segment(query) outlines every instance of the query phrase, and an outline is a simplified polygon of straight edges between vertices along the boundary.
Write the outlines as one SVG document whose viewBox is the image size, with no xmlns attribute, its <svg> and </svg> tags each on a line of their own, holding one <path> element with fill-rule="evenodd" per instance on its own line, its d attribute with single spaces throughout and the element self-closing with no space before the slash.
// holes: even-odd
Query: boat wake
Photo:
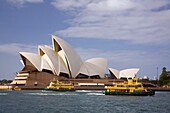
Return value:
<svg viewBox="0 0 170 113">
<path fill-rule="evenodd" d="M 86 93 L 93 92 L 98 93 L 96 92 L 100 93 L 104 91 L 94 90 L 78 90 L 74 92 L 82 93 Z"/>
<path fill-rule="evenodd" d="M 70 92 L 59 92 L 49 91 L 35 92 L 27 93 L 28 95 L 39 96 L 54 96 L 61 95 L 59 96 L 66 95 L 105 95 L 101 92 L 103 91 L 99 91 L 85 90 L 78 90 L 80 91 Z"/>
<path fill-rule="evenodd" d="M 56 94 L 48 93 L 28 93 L 28 95 L 38 95 L 43 96 L 50 95 L 54 95 Z"/>
<path fill-rule="evenodd" d="M 100 93 L 88 93 L 85 95 L 104 95 L 106 94 Z"/>
<path fill-rule="evenodd" d="M 7 93 L 0 93 L 0 96 L 3 96 L 9 94 Z"/>
<path fill-rule="evenodd" d="M 104 95 L 103 92 L 104 91 L 99 90 L 101 91 L 97 90 L 78 90 L 75 92 L 79 94 L 79 95 L 83 94 L 88 95 Z"/>
<path fill-rule="evenodd" d="M 41 92 L 47 93 L 52 92 L 54 91 L 47 90 L 42 90 Z"/>
<path fill-rule="evenodd" d="M 28 93 L 28 95 L 41 96 L 50 96 L 63 95 L 78 95 L 74 93 L 60 93 L 56 92 L 58 93 Z"/>
</svg>

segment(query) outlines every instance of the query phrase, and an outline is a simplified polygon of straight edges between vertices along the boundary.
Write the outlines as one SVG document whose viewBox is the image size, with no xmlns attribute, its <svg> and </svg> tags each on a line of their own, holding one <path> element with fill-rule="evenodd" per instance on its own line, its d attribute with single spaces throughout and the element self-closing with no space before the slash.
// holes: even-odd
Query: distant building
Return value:
<svg viewBox="0 0 170 113">
<path fill-rule="evenodd" d="M 167 77 L 170 77 L 170 71 L 167 71 Z"/>
<path fill-rule="evenodd" d="M 157 80 L 157 77 L 155 75 L 153 80 Z"/>
<path fill-rule="evenodd" d="M 144 76 L 143 79 L 149 79 L 148 76 Z"/>
</svg>

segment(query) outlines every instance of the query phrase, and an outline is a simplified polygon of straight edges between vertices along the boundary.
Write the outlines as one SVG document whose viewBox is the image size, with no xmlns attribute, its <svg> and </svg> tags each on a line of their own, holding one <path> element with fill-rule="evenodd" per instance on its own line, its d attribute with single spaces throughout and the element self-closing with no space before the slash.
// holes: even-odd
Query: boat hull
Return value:
<svg viewBox="0 0 170 113">
<path fill-rule="evenodd" d="M 134 96 L 151 96 L 155 95 L 155 92 L 154 91 L 142 92 L 128 92 L 130 93 L 124 92 L 112 92 L 104 91 L 104 94 L 107 95 L 121 95 Z"/>
</svg>

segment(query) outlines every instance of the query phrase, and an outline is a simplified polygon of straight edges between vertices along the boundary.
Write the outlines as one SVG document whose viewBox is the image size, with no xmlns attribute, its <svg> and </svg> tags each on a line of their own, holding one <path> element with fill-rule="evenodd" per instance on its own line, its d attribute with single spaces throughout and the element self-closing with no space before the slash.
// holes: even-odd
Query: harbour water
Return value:
<svg viewBox="0 0 170 113">
<path fill-rule="evenodd" d="M 86 91 L 82 90 L 73 92 L 62 92 L 44 91 L 38 90 L 36 91 L 0 91 L 0 113 L 170 113 L 170 92 L 156 92 L 155 96 L 106 96 L 101 92 L 103 91 Z"/>
</svg>

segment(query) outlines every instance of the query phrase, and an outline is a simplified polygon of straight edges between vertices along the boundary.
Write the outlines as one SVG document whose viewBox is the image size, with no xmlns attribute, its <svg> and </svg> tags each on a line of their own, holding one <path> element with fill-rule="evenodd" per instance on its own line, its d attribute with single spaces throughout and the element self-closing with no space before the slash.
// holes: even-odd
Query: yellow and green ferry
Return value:
<svg viewBox="0 0 170 113">
<path fill-rule="evenodd" d="M 106 95 L 122 95 L 137 96 L 146 96 L 150 95 L 151 96 L 155 95 L 155 91 L 151 90 L 149 90 L 143 87 L 143 85 L 140 81 L 139 78 L 135 78 L 131 79 L 127 79 L 129 80 L 122 82 L 124 83 L 116 83 L 112 85 L 114 86 L 105 86 L 106 91 L 105 89 L 104 94 Z"/>
<path fill-rule="evenodd" d="M 45 87 L 45 90 L 58 91 L 75 91 L 74 86 L 72 83 L 67 83 L 59 82 L 57 79 L 56 81 L 52 81 L 49 86 L 48 85 L 46 89 Z"/>
</svg>

